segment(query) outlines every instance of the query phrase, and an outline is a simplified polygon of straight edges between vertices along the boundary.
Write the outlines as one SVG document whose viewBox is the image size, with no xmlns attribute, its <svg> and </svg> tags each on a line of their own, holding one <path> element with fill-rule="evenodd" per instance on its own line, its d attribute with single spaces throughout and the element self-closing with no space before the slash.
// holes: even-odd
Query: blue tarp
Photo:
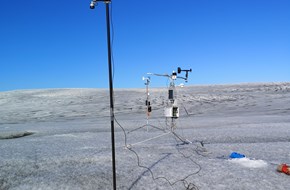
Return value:
<svg viewBox="0 0 290 190">
<path fill-rule="evenodd" d="M 243 158 L 246 156 L 244 155 L 236 152 L 232 152 L 234 153 L 231 153 L 230 158 Z"/>
</svg>

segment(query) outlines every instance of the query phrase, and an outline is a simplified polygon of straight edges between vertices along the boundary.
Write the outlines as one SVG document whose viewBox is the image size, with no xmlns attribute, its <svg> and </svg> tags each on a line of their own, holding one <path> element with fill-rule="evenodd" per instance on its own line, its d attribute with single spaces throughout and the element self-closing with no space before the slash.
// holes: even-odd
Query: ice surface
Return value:
<svg viewBox="0 0 290 190">
<path fill-rule="evenodd" d="M 199 189 L 215 189 L 219 190 L 230 189 L 278 189 L 282 190 L 289 189 L 290 177 L 275 170 L 280 163 L 290 163 L 290 83 L 263 83 L 259 84 L 197 86 L 177 88 L 180 111 L 180 118 L 176 120 L 177 127 L 175 132 L 194 143 L 182 144 L 172 133 L 165 134 L 162 130 L 168 130 L 170 121 L 166 121 L 163 115 L 163 109 L 166 105 L 167 89 L 163 88 L 158 88 L 150 90 L 152 109 L 152 114 L 147 125 L 145 109 L 146 89 L 119 89 L 115 91 L 115 110 L 116 120 L 115 124 L 117 175 L 117 189 L 185 189 L 186 184 L 192 183 Z M 42 90 L 24 90 L 4 92 L 0 92 L 0 142 L 0 190 L 63 189 L 112 189 L 111 144 L 108 91 L 97 89 L 46 89 Z M 243 160 L 229 160 L 229 155 L 233 152 L 243 153 L 247 158 Z M 125 147 L 125 136 L 118 123 L 126 130 L 126 140 L 128 147 L 135 151 L 138 156 Z M 139 164 L 147 168 L 138 167 L 138 158 Z M 31 135 L 22 135 L 26 133 Z"/>
<path fill-rule="evenodd" d="M 229 160 L 230 162 L 238 164 L 245 167 L 252 168 L 258 168 L 267 167 L 267 163 L 263 160 L 259 160 L 251 159 L 244 157 L 246 158 L 237 158 Z"/>
</svg>

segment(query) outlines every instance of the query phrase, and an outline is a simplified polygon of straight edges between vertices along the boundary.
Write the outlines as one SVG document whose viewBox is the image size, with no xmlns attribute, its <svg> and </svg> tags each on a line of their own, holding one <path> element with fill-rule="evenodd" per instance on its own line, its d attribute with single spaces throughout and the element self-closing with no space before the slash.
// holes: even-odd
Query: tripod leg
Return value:
<svg viewBox="0 0 290 190">
<path fill-rule="evenodd" d="M 161 131 L 166 132 L 166 130 L 164 129 L 162 129 L 158 127 L 148 124 L 144 125 L 140 127 L 134 129 L 126 133 L 128 133 L 128 134 L 132 132 L 140 129 L 144 127 L 147 127 L 147 133 L 148 131 L 149 126 L 156 129 L 161 130 Z"/>
<path fill-rule="evenodd" d="M 164 129 L 162 129 L 158 127 L 148 124 L 147 126 L 149 126 L 162 131 L 165 132 L 167 131 Z"/>
<path fill-rule="evenodd" d="M 177 133 L 174 132 L 174 129 L 176 129 L 176 124 L 173 118 L 172 117 L 171 124 L 171 133 L 181 141 L 186 144 L 191 144 L 192 142 L 187 139 L 185 139 L 177 134 Z"/>
<path fill-rule="evenodd" d="M 173 131 L 171 131 L 172 134 L 185 144 L 192 144 L 192 142 L 187 139 L 185 139 L 180 136 Z"/>
<path fill-rule="evenodd" d="M 128 133 L 130 133 L 134 131 L 138 130 L 144 127 L 146 125 L 139 127 L 127 132 Z"/>
</svg>

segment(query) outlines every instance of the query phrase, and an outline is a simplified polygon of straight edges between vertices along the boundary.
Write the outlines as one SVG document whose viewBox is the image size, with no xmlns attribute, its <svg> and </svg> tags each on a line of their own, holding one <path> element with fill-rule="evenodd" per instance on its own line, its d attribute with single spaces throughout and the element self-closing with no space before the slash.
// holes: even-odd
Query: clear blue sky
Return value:
<svg viewBox="0 0 290 190">
<path fill-rule="evenodd" d="M 154 1 L 132 0 L 113 0 L 114 45 L 113 45 L 115 65 L 114 70 L 114 86 L 118 88 L 143 88 L 144 84 L 141 78 L 148 72 L 161 73 L 170 73 L 178 67 L 193 69 L 188 84 L 214 84 L 256 82 L 277 82 L 290 81 L 290 0 L 194 0 L 182 1 L 164 0 Z M 107 48 L 106 39 L 105 7 L 102 2 L 93 10 L 89 9 L 90 0 L 52 0 L 48 1 L 32 0 L 0 0 L 0 91 L 20 89 L 51 88 L 108 88 Z M 166 78 L 152 77 L 151 86 L 166 86 Z"/>
</svg>

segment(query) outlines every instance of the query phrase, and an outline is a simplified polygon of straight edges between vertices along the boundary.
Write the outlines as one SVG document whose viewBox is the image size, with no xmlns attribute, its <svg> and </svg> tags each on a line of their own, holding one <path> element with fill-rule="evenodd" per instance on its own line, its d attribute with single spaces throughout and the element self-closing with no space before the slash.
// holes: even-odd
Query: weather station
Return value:
<svg viewBox="0 0 290 190">
<path fill-rule="evenodd" d="M 138 127 L 130 131 L 127 132 L 130 133 L 132 132 L 143 128 L 146 127 L 148 133 L 149 129 L 149 127 L 151 127 L 162 131 L 165 132 L 165 129 L 160 128 L 156 126 L 149 124 L 149 119 L 152 111 L 151 102 L 150 94 L 149 89 L 149 85 L 151 81 L 151 78 L 149 77 L 143 77 L 142 80 L 146 82 L 144 83 L 146 87 L 146 98 L 145 102 L 146 110 L 146 116 L 147 116 L 146 120 L 146 124 L 140 127 Z"/>
<path fill-rule="evenodd" d="M 179 108 L 178 104 L 177 97 L 175 82 L 178 79 L 182 79 L 186 81 L 184 82 L 188 82 L 188 73 L 193 71 L 191 70 L 193 69 L 185 70 L 184 70 L 179 67 L 177 69 L 177 72 L 173 71 L 171 75 L 167 74 L 161 74 L 151 73 L 147 73 L 148 75 L 152 75 L 157 76 L 166 77 L 170 80 L 170 84 L 168 88 L 168 100 L 165 108 L 164 109 L 164 113 L 166 120 L 166 124 L 169 125 L 171 133 L 184 143 L 188 144 L 189 143 L 193 143 L 190 141 L 182 137 L 175 132 L 176 126 L 177 128 L 176 119 L 178 119 L 180 115 L 179 112 Z M 179 76 L 177 75 L 183 73 L 181 72 L 185 72 L 186 73 L 184 77 Z M 170 124 L 167 123 L 169 123 L 170 121 Z"/>
</svg>

